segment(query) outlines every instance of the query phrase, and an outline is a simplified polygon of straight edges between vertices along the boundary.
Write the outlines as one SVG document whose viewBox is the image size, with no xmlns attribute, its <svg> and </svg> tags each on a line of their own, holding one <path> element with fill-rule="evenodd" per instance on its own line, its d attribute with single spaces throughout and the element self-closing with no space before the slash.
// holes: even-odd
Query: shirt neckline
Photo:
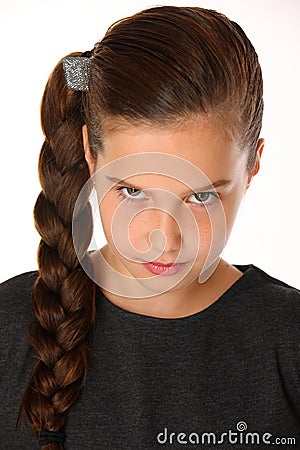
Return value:
<svg viewBox="0 0 300 450">
<path fill-rule="evenodd" d="M 97 286 L 97 299 L 103 312 L 110 317 L 115 317 L 121 320 L 132 320 L 140 322 L 149 322 L 157 324 L 183 324 L 203 317 L 204 318 L 218 310 L 227 300 L 239 291 L 243 290 L 252 286 L 251 281 L 253 277 L 253 274 L 259 272 L 256 266 L 252 264 L 243 265 L 235 264 L 231 264 L 244 273 L 240 278 L 239 278 L 217 299 L 214 302 L 204 309 L 187 316 L 176 318 L 164 318 L 141 314 L 127 310 L 113 303 L 104 295 L 99 286 Z"/>
</svg>

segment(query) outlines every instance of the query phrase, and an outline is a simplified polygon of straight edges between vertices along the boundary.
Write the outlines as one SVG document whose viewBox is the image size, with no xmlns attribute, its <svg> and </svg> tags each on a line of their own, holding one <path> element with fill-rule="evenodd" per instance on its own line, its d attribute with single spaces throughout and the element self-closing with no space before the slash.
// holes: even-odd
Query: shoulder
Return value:
<svg viewBox="0 0 300 450">
<path fill-rule="evenodd" d="M 38 275 L 38 271 L 37 270 L 35 271 L 29 271 L 15 276 L 1 283 L 0 284 L 0 293 L 3 294 L 3 293 L 8 294 L 13 294 L 15 290 L 22 291 L 26 290 L 31 287 L 32 287 Z"/>
<path fill-rule="evenodd" d="M 7 312 L 11 311 L 16 310 L 25 306 L 28 302 L 31 297 L 31 293 L 34 283 L 38 276 L 38 271 L 30 271 L 15 276 L 5 281 L 0 284 L 0 299 L 1 307 L 0 309 L 2 312 L 6 311 Z"/>
<path fill-rule="evenodd" d="M 262 269 L 254 265 L 251 265 L 256 276 L 257 282 L 257 295 L 259 295 L 268 302 L 270 302 L 270 304 L 286 306 L 291 306 L 300 307 L 300 290 L 288 284 L 282 280 L 276 278 L 271 275 Z"/>
<path fill-rule="evenodd" d="M 261 301 L 273 304 L 279 303 L 280 304 L 287 302 L 290 304 L 294 302 L 298 303 L 300 300 L 300 290 L 292 286 L 281 280 L 274 277 L 267 272 L 253 264 L 243 265 L 234 265 L 244 273 L 244 275 L 241 279 L 245 278 L 245 282 L 241 284 L 245 293 L 249 293 L 249 296 L 259 297 Z"/>
<path fill-rule="evenodd" d="M 299 341 L 300 321 L 300 291 L 296 288 L 279 279 L 274 277 L 266 271 L 252 264 L 247 267 L 246 274 L 248 271 L 248 283 L 245 284 L 245 289 L 242 294 L 247 310 L 248 318 L 251 318 L 258 327 L 261 325 L 265 332 L 270 331 L 270 335 L 276 334 L 280 340 L 290 339 Z"/>
<path fill-rule="evenodd" d="M 7 280 L 0 284 L 0 330 L 1 342 L 6 342 L 13 336 L 18 336 L 18 332 L 24 334 L 24 328 L 32 318 L 33 316 L 31 308 L 31 294 L 34 283 L 38 276 L 38 271 L 31 271 L 17 275 Z"/>
<path fill-rule="evenodd" d="M 261 281 L 257 290 L 258 302 L 261 306 L 256 313 L 256 323 L 262 349 L 264 344 L 271 350 L 272 348 L 276 366 L 280 373 L 281 380 L 284 386 L 285 393 L 289 397 L 291 402 L 294 403 L 300 418 L 300 388 L 299 384 L 300 366 L 299 356 L 300 344 L 300 290 L 272 276 L 261 269 L 256 268 L 258 277 Z"/>
<path fill-rule="evenodd" d="M 0 284 L 0 393 L 1 403 L 0 416 L 1 430 L 0 434 L 5 443 L 5 448 L 29 448 L 35 444 L 29 444 L 29 438 L 20 432 L 21 439 L 25 441 L 19 446 L 19 432 L 16 436 L 16 441 L 14 442 L 16 419 L 18 411 L 18 407 L 22 393 L 33 369 L 35 362 L 33 351 L 26 334 L 26 329 L 34 317 L 31 306 L 31 294 L 34 283 L 38 276 L 38 271 L 31 271 L 13 277 Z"/>
</svg>

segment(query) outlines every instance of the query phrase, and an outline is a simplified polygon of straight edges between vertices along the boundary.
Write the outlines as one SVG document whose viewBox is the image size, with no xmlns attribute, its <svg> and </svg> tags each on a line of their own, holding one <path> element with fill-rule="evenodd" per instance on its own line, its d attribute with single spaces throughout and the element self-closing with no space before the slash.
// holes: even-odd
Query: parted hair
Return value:
<svg viewBox="0 0 300 450">
<path fill-rule="evenodd" d="M 147 9 L 113 24 L 91 52 L 89 90 L 85 92 L 68 90 L 65 79 L 62 59 L 53 70 L 46 85 L 41 104 L 41 122 L 45 138 L 39 157 L 39 176 L 42 189 L 34 207 L 35 225 L 41 237 L 38 249 L 38 276 L 32 290 L 32 307 L 35 319 L 28 329 L 28 335 L 35 354 L 36 362 L 20 402 L 18 419 L 24 416 L 36 435 L 46 430 L 57 431 L 64 429 L 69 411 L 78 398 L 85 383 L 90 356 L 88 343 L 94 329 L 96 313 L 96 286 L 83 269 L 76 254 L 72 237 L 72 221 L 74 206 L 80 191 L 90 176 L 84 153 L 81 126 L 87 125 L 90 148 L 96 162 L 98 152 L 103 151 L 103 131 L 109 129 L 110 123 L 164 126 L 175 126 L 199 116 L 212 117 L 230 138 L 237 140 L 241 152 L 247 152 L 247 171 L 251 171 L 254 166 L 263 113 L 263 85 L 261 69 L 255 49 L 239 25 L 216 11 L 195 7 L 162 6 Z M 43 450 L 63 450 L 63 443 L 54 442 L 42 446 Z M 90 224 L 91 207 L 87 201 L 80 212 Z M 86 241 L 82 245 L 82 253 L 87 252 L 93 229 L 86 231 Z M 81 51 L 67 56 L 82 56 Z"/>
</svg>

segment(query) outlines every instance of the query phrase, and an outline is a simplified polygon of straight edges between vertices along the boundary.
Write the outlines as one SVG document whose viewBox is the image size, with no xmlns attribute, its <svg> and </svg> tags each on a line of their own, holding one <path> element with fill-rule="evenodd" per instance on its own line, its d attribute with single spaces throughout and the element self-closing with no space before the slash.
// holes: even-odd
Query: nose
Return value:
<svg viewBox="0 0 300 450">
<path fill-rule="evenodd" d="M 157 211 L 156 215 L 156 219 L 151 228 L 149 238 L 151 240 L 153 249 L 161 252 L 164 248 L 164 255 L 169 254 L 180 251 L 181 241 L 181 234 L 179 226 L 174 218 L 169 213 L 161 211 Z M 159 232 L 156 230 L 160 230 Z M 170 257 L 171 260 L 171 254 Z"/>
</svg>

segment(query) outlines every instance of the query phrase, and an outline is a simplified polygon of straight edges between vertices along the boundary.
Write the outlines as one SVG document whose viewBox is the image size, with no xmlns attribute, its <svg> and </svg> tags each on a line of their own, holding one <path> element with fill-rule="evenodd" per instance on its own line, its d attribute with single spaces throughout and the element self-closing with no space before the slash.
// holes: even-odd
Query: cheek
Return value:
<svg viewBox="0 0 300 450">
<path fill-rule="evenodd" d="M 202 233 L 206 235 L 210 232 L 211 228 L 211 223 L 216 217 L 216 213 L 217 209 L 212 207 L 208 208 L 199 208 L 191 207 L 190 210 L 194 217 L 194 219 L 197 224 L 198 229 L 200 233 Z"/>
<path fill-rule="evenodd" d="M 207 255 L 215 256 L 222 252 L 226 243 L 227 229 L 227 221 L 225 207 L 219 202 L 212 206 L 205 209 L 201 209 L 201 212 L 195 212 L 195 219 L 197 222 L 200 240 L 199 245 L 199 258 L 201 259 Z"/>
<path fill-rule="evenodd" d="M 211 246 L 213 233 L 212 231 L 212 227 L 210 222 L 209 219 L 205 221 L 205 224 L 202 220 L 200 223 L 198 222 L 199 237 L 198 240 L 196 235 L 195 238 L 195 243 L 198 244 L 199 254 L 199 258 L 201 255 L 203 256 L 207 254 Z"/>
<path fill-rule="evenodd" d="M 135 215 L 132 213 L 133 218 L 128 220 L 128 217 L 122 215 L 115 216 L 119 206 L 120 206 L 120 202 L 108 194 L 102 201 L 99 208 L 103 230 L 107 241 L 111 248 L 117 251 L 117 247 L 121 252 L 131 247 L 141 251 L 147 251 L 151 242 L 144 238 L 150 222 L 149 219 L 142 214 Z"/>
<path fill-rule="evenodd" d="M 243 196 L 243 192 L 237 192 L 227 198 L 223 201 L 223 206 L 225 214 L 226 220 L 226 225 L 228 236 L 228 238 L 231 232 L 238 212 Z"/>
</svg>

